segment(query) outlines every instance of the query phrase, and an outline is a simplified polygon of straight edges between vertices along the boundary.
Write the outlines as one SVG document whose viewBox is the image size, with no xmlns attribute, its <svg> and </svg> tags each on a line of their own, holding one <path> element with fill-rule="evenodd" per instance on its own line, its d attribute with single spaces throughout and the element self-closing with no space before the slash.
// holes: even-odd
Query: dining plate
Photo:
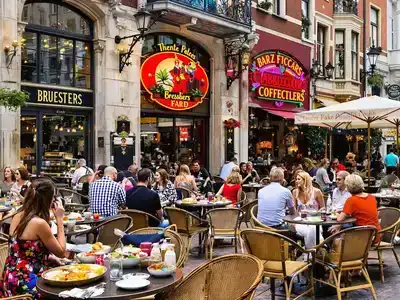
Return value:
<svg viewBox="0 0 400 300">
<path fill-rule="evenodd" d="M 144 273 L 130 273 L 123 275 L 123 279 L 125 280 L 130 279 L 135 279 L 139 278 L 144 279 L 148 279 L 150 276 L 150 274 Z"/>
<path fill-rule="evenodd" d="M 116 286 L 122 289 L 129 290 L 135 290 L 143 288 L 148 286 L 149 284 L 150 286 L 150 281 L 147 280 L 142 278 L 128 278 L 130 279 L 121 280 L 116 282 Z"/>
</svg>

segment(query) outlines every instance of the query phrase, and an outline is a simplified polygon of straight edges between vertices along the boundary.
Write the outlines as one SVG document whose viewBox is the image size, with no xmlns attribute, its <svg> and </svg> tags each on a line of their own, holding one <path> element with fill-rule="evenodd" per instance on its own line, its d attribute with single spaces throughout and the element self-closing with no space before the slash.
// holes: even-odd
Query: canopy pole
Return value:
<svg viewBox="0 0 400 300">
<path fill-rule="evenodd" d="M 399 132 L 400 120 L 397 119 L 396 122 L 396 140 L 397 154 L 399 150 L 399 140 L 398 135 L 399 137 Z"/>
<path fill-rule="evenodd" d="M 368 130 L 368 189 L 370 186 L 371 168 L 371 126 L 370 120 L 367 120 Z"/>
</svg>

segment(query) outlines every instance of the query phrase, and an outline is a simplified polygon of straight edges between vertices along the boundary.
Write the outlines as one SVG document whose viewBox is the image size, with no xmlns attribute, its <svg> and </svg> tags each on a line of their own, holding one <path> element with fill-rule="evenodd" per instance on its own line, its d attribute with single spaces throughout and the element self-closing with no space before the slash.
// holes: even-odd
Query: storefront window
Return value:
<svg viewBox="0 0 400 300">
<path fill-rule="evenodd" d="M 90 29 L 89 23 L 85 19 L 75 12 L 66 7 L 54 4 L 44 3 L 28 3 L 25 7 L 27 8 L 25 14 L 29 22 L 24 33 L 21 41 L 22 81 L 27 82 L 36 82 L 46 84 L 50 84 L 91 89 L 91 70 L 92 62 L 91 57 L 92 47 Z"/>
<path fill-rule="evenodd" d="M 29 115 L 21 117 L 20 122 L 21 129 L 20 152 L 21 160 L 27 168 L 30 173 L 36 173 L 37 169 L 36 162 L 36 152 L 37 130 L 36 124 L 38 119 L 34 115 L 28 116 Z"/>
</svg>

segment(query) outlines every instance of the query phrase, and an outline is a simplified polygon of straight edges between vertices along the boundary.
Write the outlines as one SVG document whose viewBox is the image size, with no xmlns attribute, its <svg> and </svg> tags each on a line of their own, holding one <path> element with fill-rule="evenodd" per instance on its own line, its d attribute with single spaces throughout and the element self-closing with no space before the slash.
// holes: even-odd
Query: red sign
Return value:
<svg viewBox="0 0 400 300">
<path fill-rule="evenodd" d="M 307 72 L 300 62 L 298 61 L 290 55 L 281 51 L 274 50 L 270 51 L 266 51 L 254 57 L 250 66 L 249 78 L 251 86 L 251 91 L 254 92 L 256 98 L 275 101 L 276 106 L 281 107 L 284 102 L 294 103 L 301 107 L 303 106 L 303 102 L 306 101 L 306 92 L 308 88 L 308 81 Z"/>
<path fill-rule="evenodd" d="M 191 109 L 202 103 L 204 98 L 208 94 L 209 83 L 206 71 L 200 66 L 199 62 L 193 60 L 196 56 L 189 51 L 185 46 L 178 46 L 174 45 L 166 46 L 159 44 L 160 51 L 168 50 L 168 51 L 156 53 L 147 58 L 143 63 L 141 69 L 141 81 L 143 86 L 150 95 L 152 100 L 164 107 L 173 110 L 186 110 Z"/>
</svg>

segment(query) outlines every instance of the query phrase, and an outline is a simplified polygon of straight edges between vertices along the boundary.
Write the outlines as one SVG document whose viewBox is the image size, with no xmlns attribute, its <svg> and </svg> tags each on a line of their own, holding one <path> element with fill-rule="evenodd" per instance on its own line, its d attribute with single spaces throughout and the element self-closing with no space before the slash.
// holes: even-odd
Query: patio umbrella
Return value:
<svg viewBox="0 0 400 300">
<path fill-rule="evenodd" d="M 371 128 L 385 128 L 396 127 L 398 133 L 400 122 L 400 102 L 395 100 L 384 98 L 377 96 L 370 96 L 318 109 L 295 114 L 295 124 L 307 124 L 313 126 L 336 128 L 368 128 L 368 178 L 370 178 L 371 144 L 370 140 Z M 397 147 L 398 145 L 398 137 L 397 140 Z"/>
</svg>

